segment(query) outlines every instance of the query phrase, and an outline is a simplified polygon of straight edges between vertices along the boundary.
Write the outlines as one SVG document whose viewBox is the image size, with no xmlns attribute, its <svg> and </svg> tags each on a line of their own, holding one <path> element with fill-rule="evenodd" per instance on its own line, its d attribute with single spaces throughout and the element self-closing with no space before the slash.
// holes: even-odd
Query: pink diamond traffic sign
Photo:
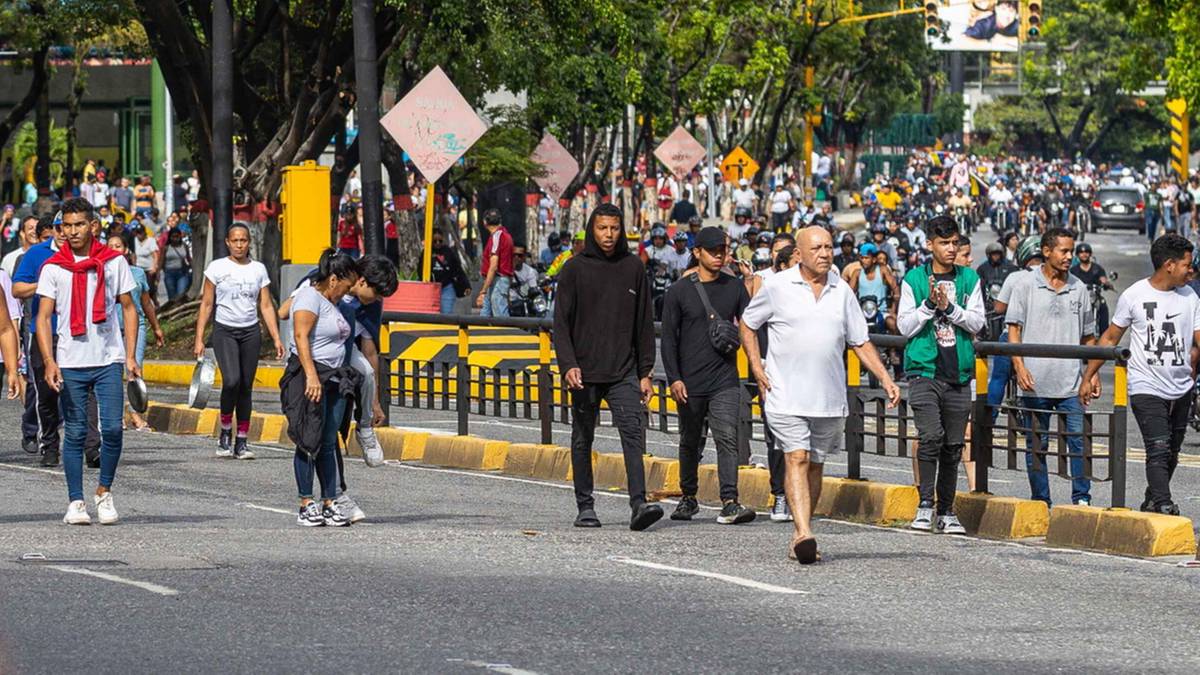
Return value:
<svg viewBox="0 0 1200 675">
<path fill-rule="evenodd" d="M 436 66 L 381 119 L 381 124 L 410 157 L 421 174 L 429 181 L 436 181 L 487 131 L 487 125 L 474 111 L 440 67 Z"/>
<path fill-rule="evenodd" d="M 543 167 L 545 171 L 544 175 L 535 177 L 535 181 L 544 192 L 553 199 L 559 199 L 570 183 L 579 172 L 579 164 L 560 142 L 551 134 L 546 132 L 533 153 L 532 160 Z"/>
<path fill-rule="evenodd" d="M 674 175 L 681 176 L 691 171 L 706 155 L 705 148 L 690 134 L 681 126 L 677 126 L 675 130 L 660 144 L 654 152 L 655 157 L 668 167 Z"/>
</svg>

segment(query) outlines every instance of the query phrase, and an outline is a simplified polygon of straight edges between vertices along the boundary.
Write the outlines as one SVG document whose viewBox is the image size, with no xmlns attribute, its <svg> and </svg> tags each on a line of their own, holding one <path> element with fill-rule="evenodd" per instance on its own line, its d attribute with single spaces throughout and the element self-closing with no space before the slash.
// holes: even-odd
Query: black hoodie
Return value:
<svg viewBox="0 0 1200 675">
<path fill-rule="evenodd" d="M 585 383 L 610 383 L 620 381 L 635 373 L 639 379 L 650 376 L 654 365 L 655 347 L 653 316 L 645 269 L 640 259 L 630 253 L 627 238 L 621 235 L 611 256 L 606 256 L 595 241 L 594 224 L 597 215 L 612 215 L 613 207 L 604 205 L 593 212 L 587 223 L 584 250 L 565 264 L 559 276 L 555 301 L 554 342 L 558 364 L 562 374 L 574 367 L 579 367 Z"/>
</svg>

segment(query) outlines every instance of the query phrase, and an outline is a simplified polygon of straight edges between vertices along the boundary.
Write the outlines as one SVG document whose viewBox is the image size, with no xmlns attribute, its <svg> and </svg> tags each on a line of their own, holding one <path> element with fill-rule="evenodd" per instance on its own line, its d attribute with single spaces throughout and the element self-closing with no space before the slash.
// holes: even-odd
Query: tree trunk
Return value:
<svg viewBox="0 0 1200 675">
<path fill-rule="evenodd" d="M 86 90 L 86 76 L 83 70 L 81 61 L 78 57 L 73 64 L 72 87 L 67 99 L 67 145 L 64 195 L 70 194 L 75 184 L 74 172 L 73 168 L 76 164 L 75 159 L 75 153 L 77 142 L 76 121 L 78 117 L 81 100 Z"/>
<path fill-rule="evenodd" d="M 6 146 L 10 136 L 23 121 L 36 104 L 48 78 L 47 56 L 49 45 L 45 44 L 34 53 L 32 59 L 32 77 L 29 88 L 25 94 L 0 122 L 0 148 Z"/>
</svg>

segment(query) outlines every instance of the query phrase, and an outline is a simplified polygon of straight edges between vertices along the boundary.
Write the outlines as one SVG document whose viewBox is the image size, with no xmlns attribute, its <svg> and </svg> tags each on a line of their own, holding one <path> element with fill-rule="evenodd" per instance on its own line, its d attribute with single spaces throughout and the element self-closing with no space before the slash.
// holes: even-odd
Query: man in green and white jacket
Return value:
<svg viewBox="0 0 1200 675">
<path fill-rule="evenodd" d="M 909 402 L 918 432 L 918 455 L 920 504 L 911 528 L 926 531 L 934 530 L 935 482 L 936 486 L 937 533 L 965 534 L 953 511 L 958 469 L 965 440 L 965 432 L 971 410 L 971 383 L 975 370 L 974 335 L 985 326 L 985 311 L 977 272 L 967 267 L 955 265 L 959 234 L 956 222 L 947 216 L 939 216 L 929 221 L 926 227 L 932 260 L 925 265 L 909 270 L 903 280 L 898 311 L 898 329 L 909 340 L 905 349 L 904 367 L 909 376 Z"/>
</svg>

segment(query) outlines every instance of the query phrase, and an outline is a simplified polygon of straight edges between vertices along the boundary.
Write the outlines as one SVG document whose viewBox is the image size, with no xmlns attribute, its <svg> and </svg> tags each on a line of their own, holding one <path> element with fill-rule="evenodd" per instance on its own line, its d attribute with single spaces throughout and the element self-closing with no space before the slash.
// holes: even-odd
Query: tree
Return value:
<svg viewBox="0 0 1200 675">
<path fill-rule="evenodd" d="M 1169 89 L 1173 96 L 1184 98 L 1190 109 L 1200 104 L 1200 17 L 1193 3 L 1182 0 L 1157 0 L 1150 2 L 1135 0 L 1104 0 L 1095 7 L 1099 10 L 1122 18 L 1132 34 L 1161 42 L 1161 48 L 1166 52 L 1165 67 Z M 1161 64 L 1136 53 L 1129 60 L 1128 67 L 1160 72 Z"/>
</svg>

